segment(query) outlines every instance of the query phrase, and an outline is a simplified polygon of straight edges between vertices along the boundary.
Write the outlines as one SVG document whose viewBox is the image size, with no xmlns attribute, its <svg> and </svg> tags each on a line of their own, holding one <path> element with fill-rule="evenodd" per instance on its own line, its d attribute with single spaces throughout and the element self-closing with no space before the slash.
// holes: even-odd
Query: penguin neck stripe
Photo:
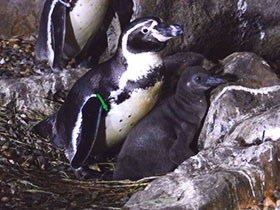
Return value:
<svg viewBox="0 0 280 210">
<path fill-rule="evenodd" d="M 130 29 L 126 31 L 122 37 L 121 44 L 121 50 L 127 65 L 125 70 L 119 78 L 119 82 L 117 90 L 111 92 L 110 97 L 115 99 L 113 100 L 118 100 L 119 95 L 123 92 L 128 82 L 135 82 L 148 77 L 148 75 L 152 74 L 156 69 L 161 67 L 163 62 L 159 52 L 148 52 L 134 53 L 130 52 L 127 48 L 128 40 L 129 35 L 138 28 L 143 26 L 147 24 L 147 23 L 151 23 L 150 27 L 154 27 L 158 23 L 154 20 L 151 19 L 136 25 Z"/>
<path fill-rule="evenodd" d="M 125 72 L 121 75 L 119 83 L 119 90 L 112 93 L 111 96 L 116 98 L 124 88 L 126 85 L 127 81 L 131 80 L 132 81 L 136 81 L 144 77 L 152 72 L 156 68 L 162 65 L 162 60 L 160 54 L 157 52 L 148 52 L 134 53 L 130 52 L 127 48 L 128 37 L 131 33 L 132 32 L 138 28 L 150 22 L 152 22 L 150 27 L 155 27 L 153 26 L 157 24 L 157 22 L 153 20 L 148 20 L 144 22 L 136 25 L 130 29 L 123 35 L 121 44 L 122 52 L 127 64 L 127 68 Z"/>
<path fill-rule="evenodd" d="M 137 24 L 126 32 L 123 36 L 122 39 L 122 48 L 123 54 L 126 59 L 127 60 L 130 55 L 136 55 L 133 53 L 129 52 L 128 48 L 127 50 L 128 37 L 132 32 L 138 28 L 143 26 L 149 22 L 152 22 L 151 27 L 154 27 L 156 24 L 157 23 L 153 20 L 148 20 L 140 24 Z M 149 54 L 152 52 L 148 52 Z"/>
<path fill-rule="evenodd" d="M 96 94 L 96 95 L 99 99 L 102 104 L 104 110 L 107 111 L 108 111 L 108 107 L 102 98 L 100 94 Z"/>
</svg>

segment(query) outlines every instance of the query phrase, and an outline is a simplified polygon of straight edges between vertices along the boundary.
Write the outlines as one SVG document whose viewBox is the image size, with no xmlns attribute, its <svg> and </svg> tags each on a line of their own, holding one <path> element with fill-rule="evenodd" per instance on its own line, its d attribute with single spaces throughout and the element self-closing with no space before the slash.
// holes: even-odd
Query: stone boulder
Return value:
<svg viewBox="0 0 280 210">
<path fill-rule="evenodd" d="M 76 80 L 90 69 L 84 69 L 64 69 L 63 71 L 55 73 L 48 73 L 41 76 L 31 76 L 22 78 L 4 79 L 0 79 L 0 106 L 10 106 L 11 108 L 23 111 L 31 111 L 45 115 L 49 115 L 54 113 L 60 106 L 66 95 Z"/>
<path fill-rule="evenodd" d="M 143 190 L 133 195 L 125 205 L 124 209 L 210 209 L 241 209 L 255 207 L 263 202 L 266 197 L 272 197 L 277 198 L 280 170 L 279 164 L 280 146 L 280 84 L 277 77 L 271 70 L 264 60 L 251 53 L 235 53 L 221 62 L 224 67 L 222 74 L 230 73 L 236 77 L 236 81 L 217 88 L 211 93 L 211 103 L 199 139 L 200 152 L 183 163 L 174 171 L 155 180 Z M 262 78 L 271 78 L 268 80 L 262 81 Z M 250 87 L 240 86 L 241 83 Z M 253 70 L 258 71 L 255 75 Z"/>
<path fill-rule="evenodd" d="M 241 53 L 235 53 L 229 56 L 222 61 L 221 62 L 223 69 L 222 75 L 229 74 L 235 76 L 236 81 L 225 87 L 218 87 L 212 96 L 211 104 L 199 137 L 198 144 L 200 149 L 210 147 L 224 141 L 224 138 L 235 129 L 238 124 L 245 120 L 247 120 L 254 116 L 259 116 L 264 113 L 271 110 L 273 107 L 278 106 L 280 99 L 280 81 L 276 74 L 272 72 L 272 71 L 268 64 L 262 59 L 254 54 L 245 52 Z M 263 132 L 265 129 L 260 129 L 259 132 Z M 262 133 L 258 138 L 262 139 Z M 248 136 L 244 139 L 253 138 Z M 268 128 L 270 125 L 266 122 Z M 270 134 L 266 131 L 266 135 Z M 256 126 L 255 123 L 252 127 Z"/>
<path fill-rule="evenodd" d="M 14 36 L 22 35 L 24 36 L 28 36 L 31 34 L 36 34 L 38 29 L 41 12 L 43 5 L 45 1 L 41 0 L 5 0 L 0 2 L 0 39 L 8 39 Z"/>
<path fill-rule="evenodd" d="M 227 76 L 231 77 L 235 85 L 241 85 L 245 87 L 252 88 L 256 88 L 267 87 L 279 84 L 280 80 L 272 70 L 269 64 L 262 58 L 253 53 L 247 52 L 237 52 L 228 56 L 224 59 L 220 61 L 219 65 L 216 66 L 211 70 L 217 74 L 227 77 Z"/>
<path fill-rule="evenodd" d="M 191 210 L 198 209 L 212 210 L 229 209 L 243 209 L 251 207 L 263 201 L 264 194 L 272 196 L 274 192 L 280 173 L 278 158 L 280 157 L 280 142 L 275 142 L 269 141 L 258 146 L 244 147 L 233 147 L 221 145 L 217 147 L 201 151 L 198 155 L 192 157 L 183 163 L 173 172 L 155 180 L 142 191 L 135 193 L 125 205 L 123 209 L 148 209 L 146 210 L 169 209 Z"/>
</svg>

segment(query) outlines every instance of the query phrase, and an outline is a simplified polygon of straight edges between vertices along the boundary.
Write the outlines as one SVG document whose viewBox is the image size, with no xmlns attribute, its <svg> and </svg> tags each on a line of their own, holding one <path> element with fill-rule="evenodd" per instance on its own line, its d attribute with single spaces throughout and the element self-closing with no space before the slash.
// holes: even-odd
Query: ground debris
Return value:
<svg viewBox="0 0 280 210">
<path fill-rule="evenodd" d="M 20 36 L 14 37 L 8 40 L 0 39 L 0 78 L 4 79 L 9 78 L 17 78 L 29 76 L 34 75 L 41 75 L 47 73 L 51 73 L 52 71 L 46 62 L 40 62 L 35 60 L 35 45 L 38 38 L 32 34 L 29 38 L 24 38 Z M 65 64 L 65 68 L 72 68 L 75 64 L 71 61 Z"/>
<path fill-rule="evenodd" d="M 107 208 L 120 208 L 134 192 L 144 189 L 150 180 L 144 180 L 140 182 L 92 180 L 88 181 L 79 179 L 72 171 L 67 160 L 62 152 L 58 150 L 48 141 L 31 132 L 31 127 L 39 120 L 35 113 L 20 113 L 15 110 L 0 106 L 0 138 L 0 207 L 20 209 L 33 208 L 73 208 L 77 207 L 82 208 L 94 208 L 98 209 Z M 106 163 L 113 167 L 114 163 Z"/>
</svg>

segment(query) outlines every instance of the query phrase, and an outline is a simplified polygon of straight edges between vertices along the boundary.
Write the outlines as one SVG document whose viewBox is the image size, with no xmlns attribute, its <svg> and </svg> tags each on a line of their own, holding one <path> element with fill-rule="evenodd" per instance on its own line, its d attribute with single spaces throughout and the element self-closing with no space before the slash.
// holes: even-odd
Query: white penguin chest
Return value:
<svg viewBox="0 0 280 210">
<path fill-rule="evenodd" d="M 154 86 L 147 89 L 135 89 L 132 93 L 129 99 L 125 100 L 121 104 L 117 104 L 111 103 L 111 109 L 108 114 L 106 118 L 106 142 L 108 146 L 112 146 L 118 143 L 123 139 L 124 139 L 133 126 L 151 110 L 155 104 L 157 100 L 162 83 L 161 81 L 155 84 Z"/>
<path fill-rule="evenodd" d="M 95 35 L 100 27 L 102 23 L 107 10 L 109 4 L 109 0 L 78 0 L 74 8 L 70 13 L 70 18 L 76 40 L 80 47 L 83 48 L 90 37 Z"/>
</svg>

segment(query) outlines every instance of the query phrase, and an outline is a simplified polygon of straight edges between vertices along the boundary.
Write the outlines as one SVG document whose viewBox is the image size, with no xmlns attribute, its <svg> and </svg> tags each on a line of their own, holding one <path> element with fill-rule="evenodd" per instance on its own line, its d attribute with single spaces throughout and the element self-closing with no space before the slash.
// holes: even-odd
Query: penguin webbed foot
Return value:
<svg viewBox="0 0 280 210">
<path fill-rule="evenodd" d="M 94 180 L 98 179 L 102 180 L 109 181 L 113 180 L 113 172 L 111 171 L 103 171 L 105 172 L 93 170 L 91 169 L 87 166 L 83 166 L 77 169 L 73 169 L 75 173 L 78 177 L 83 179 L 86 180 L 90 180 L 94 179 Z"/>
<path fill-rule="evenodd" d="M 95 155 L 91 154 L 80 168 L 76 169 L 73 168 L 73 169 L 77 176 L 81 178 L 86 180 L 93 179 L 99 179 L 107 181 L 109 181 L 113 180 L 113 173 L 114 166 L 112 166 L 116 160 L 117 155 L 120 151 L 121 145 L 114 147 L 105 152 L 100 154 Z M 97 164 L 98 168 L 98 170 L 91 169 L 90 166 L 96 164 Z M 106 163 L 104 164 L 99 164 L 101 163 Z"/>
</svg>

